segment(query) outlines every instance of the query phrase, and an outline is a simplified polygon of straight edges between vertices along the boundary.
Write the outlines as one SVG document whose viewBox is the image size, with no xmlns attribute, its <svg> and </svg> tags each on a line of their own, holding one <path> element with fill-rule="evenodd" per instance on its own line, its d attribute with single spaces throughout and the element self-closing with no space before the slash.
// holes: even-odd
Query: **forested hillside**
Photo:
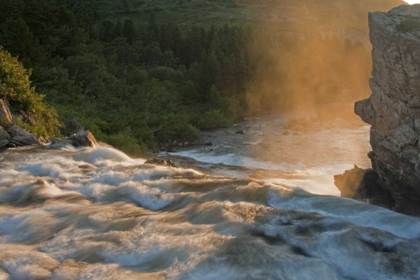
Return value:
<svg viewBox="0 0 420 280">
<path fill-rule="evenodd" d="M 225 126 L 246 115 L 286 107 L 297 100 L 308 99 L 306 93 L 315 88 L 317 93 L 339 92 L 344 89 L 337 86 L 343 84 L 345 89 L 356 91 L 367 90 L 359 81 L 368 78 L 370 66 L 369 49 L 362 42 L 339 36 L 329 36 L 295 27 L 318 18 L 312 16 L 290 20 L 290 16 L 298 15 L 300 8 L 289 1 L 232 1 L 192 1 L 68 0 L 0 0 L 0 45 L 20 60 L 27 69 L 32 69 L 32 82 L 37 91 L 46 95 L 46 101 L 56 109 L 64 125 L 62 134 L 71 134 L 81 127 L 89 128 L 99 139 L 133 154 L 144 153 L 147 149 L 158 150 L 158 143 L 170 140 L 191 141 L 199 136 L 199 130 Z M 287 20 L 281 21 L 269 11 L 275 6 L 296 12 L 287 14 Z M 324 58 L 325 48 L 310 49 L 320 45 L 329 45 L 328 50 L 334 49 L 336 55 Z M 330 73 L 343 73 L 330 84 Z M 318 93 L 311 101 L 318 102 L 326 97 Z M 305 1 L 302 12 L 315 4 Z M 345 67 L 339 60 L 347 56 Z M 310 55 L 314 60 L 298 59 Z M 360 70 L 358 75 L 350 75 L 356 70 Z M 322 5 L 317 11 L 325 12 Z M 278 32 L 282 28 L 291 32 Z M 318 69 L 318 62 L 324 65 Z"/>
</svg>

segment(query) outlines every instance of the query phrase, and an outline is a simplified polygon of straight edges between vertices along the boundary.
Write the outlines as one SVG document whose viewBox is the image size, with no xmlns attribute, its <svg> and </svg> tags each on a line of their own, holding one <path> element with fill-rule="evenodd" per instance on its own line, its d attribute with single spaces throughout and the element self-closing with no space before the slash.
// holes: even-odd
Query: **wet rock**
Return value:
<svg viewBox="0 0 420 280">
<path fill-rule="evenodd" d="M 71 139 L 73 146 L 78 147 L 90 147 L 94 148 L 98 146 L 98 144 L 93 134 L 88 130 L 80 130 L 77 134 L 73 135 Z"/>
<path fill-rule="evenodd" d="M 202 144 L 205 146 L 213 146 L 213 143 L 211 141 L 207 141 Z"/>
<path fill-rule="evenodd" d="M 6 147 L 10 141 L 11 137 L 10 135 L 6 130 L 6 129 L 1 126 L 0 127 L 0 147 Z"/>
<path fill-rule="evenodd" d="M 61 146 L 69 145 L 73 145 L 73 141 L 69 138 L 60 138 L 52 137 L 54 138 L 50 138 L 49 141 L 52 145 L 60 145 L 58 146 L 63 145 Z"/>
<path fill-rule="evenodd" d="M 395 202 L 393 209 L 406 214 L 420 215 L 420 147 L 419 143 L 420 131 L 420 31 L 401 28 L 407 22 L 416 18 L 420 21 L 420 5 L 409 6 L 405 5 L 393 9 L 387 13 L 377 12 L 369 15 L 370 36 L 373 47 L 372 55 L 373 59 L 373 78 L 369 81 L 372 93 L 369 99 L 357 102 L 355 106 L 355 112 L 367 123 L 371 125 L 371 144 L 373 151 L 369 155 L 372 161 L 373 170 L 378 175 L 379 185 L 384 192 L 390 194 Z"/>
<path fill-rule="evenodd" d="M 243 130 L 238 130 L 237 129 L 236 134 L 242 135 L 245 134 L 245 131 Z"/>
<path fill-rule="evenodd" d="M 164 166 L 177 167 L 175 163 L 170 159 L 165 159 L 153 158 L 148 160 L 144 163 L 147 164 L 157 165 Z"/>
<path fill-rule="evenodd" d="M 355 165 L 353 170 L 346 170 L 344 174 L 334 176 L 334 182 L 336 186 L 340 191 L 341 192 L 341 196 L 349 198 L 354 198 L 361 183 L 365 172 L 366 171 L 362 169 Z"/>
<path fill-rule="evenodd" d="M 395 207 L 395 201 L 390 192 L 385 189 L 377 173 L 373 169 L 364 170 L 355 165 L 352 170 L 348 170 L 343 174 L 334 176 L 335 184 L 340 191 L 342 197 L 366 201 L 372 204 L 392 209 Z"/>
<path fill-rule="evenodd" d="M 9 134 L 11 138 L 7 146 L 12 147 L 34 145 L 40 144 L 40 143 L 36 137 L 32 134 L 21 128 L 17 126 L 12 126 L 6 129 L 6 130 L 8 134 Z"/>
</svg>

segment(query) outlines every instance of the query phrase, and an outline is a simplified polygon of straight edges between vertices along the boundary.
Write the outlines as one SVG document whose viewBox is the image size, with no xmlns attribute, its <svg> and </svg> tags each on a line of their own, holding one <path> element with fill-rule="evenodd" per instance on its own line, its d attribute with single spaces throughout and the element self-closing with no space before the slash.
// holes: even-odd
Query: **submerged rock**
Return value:
<svg viewBox="0 0 420 280">
<path fill-rule="evenodd" d="M 21 128 L 17 126 L 12 126 L 6 129 L 6 130 L 8 134 L 9 134 L 11 138 L 7 146 L 12 147 L 22 146 L 35 145 L 40 144 L 40 143 L 36 137 L 32 134 Z"/>
<path fill-rule="evenodd" d="M 156 165 L 164 166 L 177 167 L 175 163 L 170 159 L 164 159 L 154 158 L 146 161 L 145 164 L 149 164 Z"/>
<path fill-rule="evenodd" d="M 213 143 L 211 141 L 207 141 L 202 144 L 205 146 L 213 146 Z"/>
<path fill-rule="evenodd" d="M 420 4 L 411 6 L 401 6 L 393 9 L 387 13 L 378 12 L 369 14 L 370 36 L 373 47 L 373 78 L 369 81 L 372 92 L 370 98 L 356 103 L 355 112 L 367 123 L 371 125 L 371 144 L 373 151 L 369 156 L 372 162 L 373 169 L 379 177 L 380 185 L 384 192 L 389 192 L 395 201 L 394 210 L 407 214 L 420 215 L 420 147 L 419 143 L 420 133 L 420 31 L 415 28 L 410 28 L 410 22 L 416 21 L 420 22 Z"/>
<path fill-rule="evenodd" d="M 94 148 L 98 146 L 98 145 L 97 141 L 92 133 L 88 130 L 81 130 L 71 137 L 71 139 L 73 146 L 78 147 L 90 147 Z"/>
<path fill-rule="evenodd" d="M 238 130 L 237 129 L 236 134 L 240 134 L 241 135 L 245 134 L 245 131 L 243 130 Z"/>
</svg>

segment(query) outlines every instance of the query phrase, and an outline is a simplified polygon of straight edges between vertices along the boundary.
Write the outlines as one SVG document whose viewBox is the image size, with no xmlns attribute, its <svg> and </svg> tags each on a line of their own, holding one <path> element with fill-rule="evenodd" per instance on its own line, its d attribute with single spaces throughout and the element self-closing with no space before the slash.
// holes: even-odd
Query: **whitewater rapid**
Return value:
<svg viewBox="0 0 420 280">
<path fill-rule="evenodd" d="M 213 146 L 200 146 L 189 149 L 182 149 L 162 156 L 169 157 L 183 165 L 189 165 L 195 168 L 199 167 L 208 173 L 233 177 L 253 178 L 282 184 L 291 187 L 303 189 L 313 194 L 332 195 L 339 196 L 340 194 L 334 183 L 334 175 L 341 174 L 346 170 L 353 169 L 355 164 L 362 168 L 371 168 L 371 163 L 367 155 L 371 149 L 369 142 L 370 128 L 358 119 L 345 120 L 332 118 L 327 121 L 315 121 L 305 126 L 298 125 L 290 126 L 291 117 L 298 118 L 308 117 L 306 113 L 302 116 L 296 115 L 289 116 L 271 115 L 255 118 L 250 118 L 232 127 L 204 132 L 204 138 L 201 142 L 211 142 Z M 245 134 L 236 134 L 238 130 L 243 131 Z M 351 112 L 354 117 L 353 110 L 351 106 Z"/>
<path fill-rule="evenodd" d="M 252 179 L 211 176 L 189 169 L 148 165 L 141 159 L 133 159 L 111 147 L 76 149 L 70 146 L 51 146 L 11 149 L 0 153 L 0 279 L 283 279 L 288 280 L 327 279 L 420 279 L 420 219 L 396 213 L 386 209 L 334 196 L 315 195 L 298 188 L 290 188 L 279 184 Z"/>
</svg>

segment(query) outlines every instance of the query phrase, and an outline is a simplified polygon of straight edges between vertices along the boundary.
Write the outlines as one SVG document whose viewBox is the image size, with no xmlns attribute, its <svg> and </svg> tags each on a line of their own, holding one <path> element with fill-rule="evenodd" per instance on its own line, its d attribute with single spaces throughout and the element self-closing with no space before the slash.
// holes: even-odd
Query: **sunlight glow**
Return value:
<svg viewBox="0 0 420 280">
<path fill-rule="evenodd" d="M 419 4 L 420 2 L 420 0 L 403 0 L 406 2 L 411 5 L 412 4 Z"/>
</svg>

